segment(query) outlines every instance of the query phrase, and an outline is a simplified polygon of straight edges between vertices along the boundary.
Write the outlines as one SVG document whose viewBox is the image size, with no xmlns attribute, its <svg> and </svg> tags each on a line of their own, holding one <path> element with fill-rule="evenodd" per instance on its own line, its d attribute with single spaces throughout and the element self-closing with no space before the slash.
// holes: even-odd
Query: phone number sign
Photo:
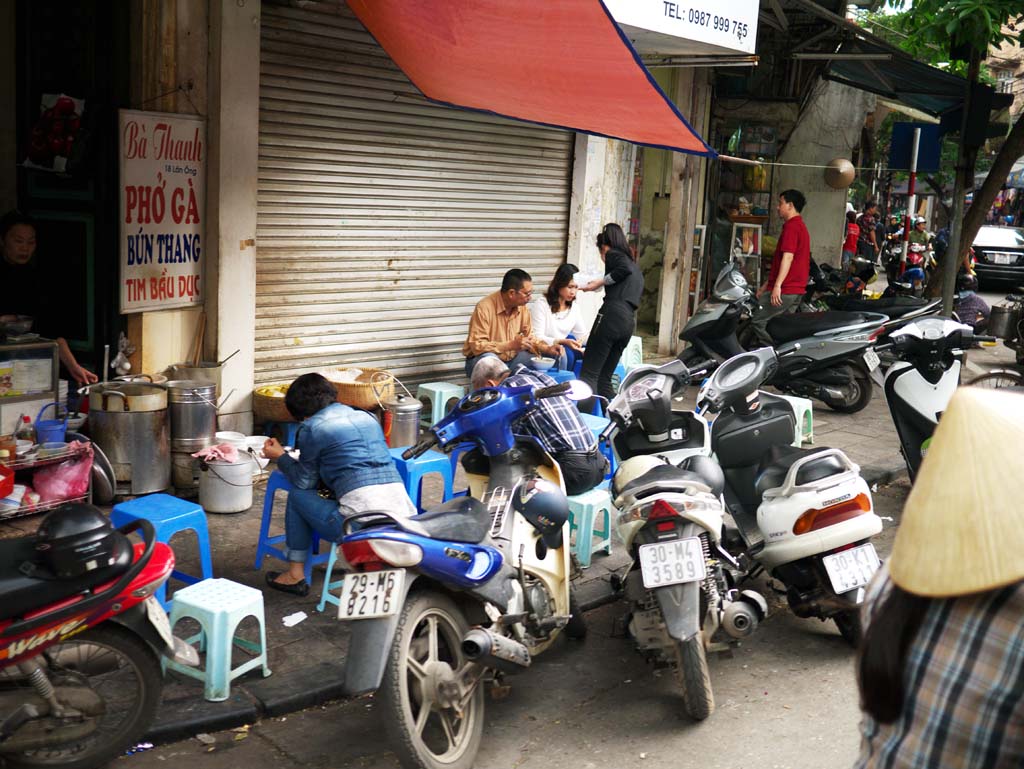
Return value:
<svg viewBox="0 0 1024 769">
<path fill-rule="evenodd" d="M 605 0 L 606 5 L 617 23 L 678 38 L 694 41 L 733 51 L 753 54 L 755 49 L 759 0 L 731 0 L 727 3 L 714 0 Z"/>
</svg>

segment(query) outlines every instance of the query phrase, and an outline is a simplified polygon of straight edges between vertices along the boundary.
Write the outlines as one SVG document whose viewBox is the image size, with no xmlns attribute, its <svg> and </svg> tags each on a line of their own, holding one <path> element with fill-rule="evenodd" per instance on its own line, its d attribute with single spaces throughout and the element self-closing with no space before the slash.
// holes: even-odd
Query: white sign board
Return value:
<svg viewBox="0 0 1024 769">
<path fill-rule="evenodd" d="M 124 313 L 185 307 L 202 303 L 202 282 L 205 224 L 205 180 L 206 164 L 205 119 L 184 115 L 121 110 L 120 115 L 120 312 Z"/>
<path fill-rule="evenodd" d="M 604 0 L 606 6 L 618 24 L 750 54 L 755 52 L 759 0 L 671 0 Z"/>
</svg>

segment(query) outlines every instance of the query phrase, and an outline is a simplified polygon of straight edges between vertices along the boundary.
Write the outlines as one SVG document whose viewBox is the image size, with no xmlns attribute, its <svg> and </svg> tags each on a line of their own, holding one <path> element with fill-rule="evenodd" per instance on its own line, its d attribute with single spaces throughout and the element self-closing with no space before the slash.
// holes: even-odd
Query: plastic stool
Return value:
<svg viewBox="0 0 1024 769">
<path fill-rule="evenodd" d="M 269 531 L 276 491 L 290 492 L 293 487 L 281 471 L 275 469 L 269 476 L 265 492 L 263 512 L 254 567 L 255 571 L 261 569 L 264 556 L 269 556 L 287 562 L 286 547 L 279 546 L 287 539 L 285 534 L 270 536 Z M 312 570 L 315 565 L 323 564 L 328 561 L 330 553 L 319 553 L 320 537 L 314 531 L 309 554 L 304 565 L 304 573 L 307 584 L 312 584 Z"/>
<path fill-rule="evenodd" d="M 421 505 L 421 483 L 425 476 L 434 473 L 440 474 L 444 483 L 443 496 L 443 501 L 451 500 L 452 496 L 453 474 L 451 461 L 447 456 L 435 451 L 428 451 L 419 457 L 407 460 L 402 458 L 402 454 L 407 448 L 392 448 L 390 451 L 393 461 L 412 502 L 419 512 L 423 512 Z"/>
<path fill-rule="evenodd" d="M 421 423 L 428 425 L 436 424 L 448 413 L 455 402 L 462 398 L 465 393 L 465 387 L 445 382 L 432 382 L 419 385 L 417 392 L 417 398 L 423 405 L 423 410 L 421 416 Z"/>
<path fill-rule="evenodd" d="M 789 402 L 793 409 L 796 420 L 796 428 L 793 446 L 798 447 L 805 441 L 813 446 L 813 407 L 811 399 L 787 395 L 777 395 Z"/>
<path fill-rule="evenodd" d="M 176 569 L 172 571 L 171 577 L 190 585 L 213 576 L 210 542 L 205 511 L 197 504 L 167 494 L 157 493 L 115 505 L 109 517 L 115 528 L 138 519 L 146 519 L 153 524 L 157 541 L 170 544 L 170 539 L 179 532 L 190 530 L 195 532 L 197 538 L 201 569 L 201 577 L 184 573 Z M 167 597 L 167 582 L 156 591 L 156 596 L 166 611 L 172 602 Z"/>
<path fill-rule="evenodd" d="M 609 472 L 605 478 L 612 478 L 617 467 L 612 446 L 606 441 L 600 439 L 601 433 L 610 425 L 610 420 L 606 417 L 589 414 L 580 414 L 581 419 L 591 431 L 598 443 L 599 449 L 604 456 L 608 459 L 609 465 Z"/>
<path fill-rule="evenodd" d="M 453 488 L 452 497 L 468 496 L 470 491 L 468 487 L 457 491 L 454 490 L 454 482 L 462 455 L 476 447 L 475 443 L 463 443 L 455 446 L 449 453 L 449 458 L 451 467 Z"/>
<path fill-rule="evenodd" d="M 573 371 L 557 369 L 551 369 L 548 371 L 542 373 L 545 373 L 559 384 L 573 380 L 577 377 Z"/>
<path fill-rule="evenodd" d="M 280 441 L 283 445 L 290 446 L 294 448 L 300 423 L 295 422 L 268 421 L 263 423 L 263 435 L 271 436 L 272 432 L 275 427 L 279 428 L 282 436 Z"/>
<path fill-rule="evenodd" d="M 325 609 L 328 602 L 336 606 L 340 603 L 339 597 L 334 595 L 329 591 L 338 589 L 343 585 L 344 577 L 331 582 L 332 572 L 337 560 L 337 545 L 331 548 L 329 560 L 328 559 L 320 600 L 317 606 L 317 611 L 322 613 Z"/>
<path fill-rule="evenodd" d="M 189 644 L 197 643 L 197 650 L 206 652 L 205 669 L 200 670 L 165 659 L 164 667 L 205 682 L 204 698 L 209 701 L 223 701 L 229 698 L 231 681 L 260 665 L 264 677 L 271 675 L 267 662 L 265 620 L 262 594 L 259 590 L 224 579 L 210 579 L 177 591 L 170 617 L 171 628 L 181 619 L 187 617 L 196 620 L 201 628 L 198 634 L 186 640 Z M 235 631 L 242 620 L 250 616 L 256 617 L 260 628 L 260 640 L 259 644 L 235 637 Z M 231 668 L 232 649 L 234 645 L 257 655 L 235 668 Z"/>
<path fill-rule="evenodd" d="M 568 497 L 570 513 L 570 532 L 576 531 L 576 541 L 572 548 L 583 568 L 589 567 L 593 551 L 604 550 L 606 554 L 611 554 L 611 527 L 612 509 L 611 496 L 607 488 L 596 488 L 582 494 Z M 598 515 L 603 516 L 603 528 L 599 529 L 595 528 L 595 521 Z M 598 539 L 595 545 L 594 539 L 595 535 Z"/>
<path fill-rule="evenodd" d="M 638 336 L 632 336 L 627 345 L 620 358 L 620 366 L 624 369 L 623 373 L 627 373 L 643 364 L 642 338 Z"/>
</svg>

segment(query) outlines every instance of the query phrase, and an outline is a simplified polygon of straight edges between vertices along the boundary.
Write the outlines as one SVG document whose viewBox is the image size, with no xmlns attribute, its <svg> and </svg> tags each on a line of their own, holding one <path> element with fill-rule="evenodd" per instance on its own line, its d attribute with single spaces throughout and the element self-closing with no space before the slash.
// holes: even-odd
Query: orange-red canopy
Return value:
<svg viewBox="0 0 1024 769">
<path fill-rule="evenodd" d="M 559 0 L 527 3 L 503 0 L 347 0 L 355 14 L 424 95 L 437 102 L 688 153 L 715 155 L 656 84 L 600 0 Z"/>
</svg>

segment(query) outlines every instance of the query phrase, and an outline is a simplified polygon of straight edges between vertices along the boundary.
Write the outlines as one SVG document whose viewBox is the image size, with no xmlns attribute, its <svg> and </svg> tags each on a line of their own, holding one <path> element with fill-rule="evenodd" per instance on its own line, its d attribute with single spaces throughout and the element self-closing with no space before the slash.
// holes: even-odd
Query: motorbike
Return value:
<svg viewBox="0 0 1024 769">
<path fill-rule="evenodd" d="M 347 694 L 379 691 L 385 729 L 403 767 L 463 769 L 472 765 L 483 734 L 485 684 L 499 688 L 504 675 L 522 671 L 564 631 L 570 637 L 581 638 L 587 631 L 570 588 L 570 551 L 568 537 L 568 505 L 558 464 L 531 438 L 514 435 L 513 425 L 545 398 L 566 395 L 577 401 L 591 396 L 590 387 L 576 381 L 535 389 L 529 386 L 488 388 L 469 393 L 404 457 L 417 457 L 436 445 L 447 452 L 476 447 L 462 456 L 471 491 L 417 516 L 401 519 L 381 510 L 349 517 L 340 546 L 349 569 L 340 598 L 339 618 L 350 622 L 352 632 L 345 681 Z"/>
<path fill-rule="evenodd" d="M 873 393 L 871 373 L 879 364 L 878 357 L 871 348 L 888 316 L 875 313 L 829 311 L 781 315 L 769 320 L 767 330 L 775 342 L 780 364 L 772 368 L 773 375 L 769 384 L 794 395 L 818 399 L 834 410 L 846 413 L 857 413 L 869 403 Z M 679 336 L 690 345 L 679 357 L 687 364 L 709 358 L 721 361 L 744 352 L 736 337 L 741 318 L 753 311 L 753 295 L 741 271 L 735 265 L 727 264 L 719 274 L 710 297 L 699 305 Z"/>
<path fill-rule="evenodd" d="M 707 661 L 708 653 L 729 650 L 737 641 L 750 635 L 767 613 L 767 603 L 756 591 L 735 589 L 739 565 L 724 548 L 723 472 L 708 455 L 706 422 L 689 412 L 672 410 L 672 399 L 698 372 L 691 372 L 677 359 L 660 367 L 646 366 L 631 372 L 607 408 L 611 424 L 602 437 L 611 440 L 618 456 L 628 457 L 612 481 L 617 531 L 633 561 L 624 577 L 615 574 L 615 587 L 623 592 L 630 608 L 622 624 L 640 652 L 659 665 L 672 666 L 681 685 L 684 711 L 694 720 L 706 719 L 714 709 L 714 698 Z M 658 455 L 637 453 L 641 444 Z"/>
<path fill-rule="evenodd" d="M 711 447 L 722 471 L 725 504 L 734 525 L 725 529 L 725 547 L 751 577 L 763 569 L 784 586 L 789 606 L 797 616 L 833 620 L 843 638 L 855 646 L 861 634 L 859 610 L 867 583 L 880 564 L 871 538 L 882 530 L 882 522 L 874 512 L 871 493 L 856 464 L 838 449 L 803 449 L 792 446 L 796 424 L 791 404 L 758 388 L 776 379 L 781 357 L 771 348 L 742 353 L 722 363 L 701 388 L 696 403 L 700 412 L 717 415 L 711 426 Z"/>
<path fill-rule="evenodd" d="M 888 317 L 876 339 L 875 353 L 879 356 L 880 366 L 872 372 L 872 376 L 877 384 L 882 385 L 882 373 L 895 361 L 894 357 L 884 349 L 885 343 L 889 341 L 893 332 L 920 318 L 936 315 L 941 311 L 941 298 L 929 299 L 897 294 L 873 299 L 866 299 L 860 296 L 848 295 L 837 297 L 830 297 L 825 300 L 830 309 L 849 312 L 870 312 L 882 314 Z"/>
<path fill-rule="evenodd" d="M 151 522 L 141 519 L 115 530 L 101 512 L 87 505 L 69 504 L 50 512 L 34 535 L 0 541 L 0 738 L 0 763 L 9 767 L 55 766 L 70 769 L 92 769 L 115 759 L 138 742 L 152 723 L 162 692 L 161 654 L 191 666 L 199 663 L 195 649 L 172 635 L 167 615 L 152 593 L 169 578 L 175 562 L 170 546 L 157 542 Z M 126 535 L 141 529 L 143 543 L 133 543 Z"/>
<path fill-rule="evenodd" d="M 940 416 L 945 410 L 960 381 L 965 349 L 983 342 L 995 341 L 996 337 L 974 335 L 972 327 L 944 317 L 928 317 L 916 320 L 891 334 L 884 351 L 894 356 L 897 360 L 887 371 L 884 382 L 884 393 L 896 430 L 911 480 L 915 479 Z"/>
</svg>

